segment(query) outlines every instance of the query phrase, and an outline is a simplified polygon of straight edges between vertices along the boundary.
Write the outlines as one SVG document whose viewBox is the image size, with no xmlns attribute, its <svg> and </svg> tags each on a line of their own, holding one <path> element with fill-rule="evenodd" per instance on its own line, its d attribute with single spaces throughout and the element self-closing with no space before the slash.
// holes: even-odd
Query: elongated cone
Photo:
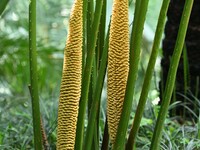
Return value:
<svg viewBox="0 0 200 150">
<path fill-rule="evenodd" d="M 78 109 L 81 90 L 81 82 L 82 54 L 82 29 L 83 31 L 82 22 L 82 0 L 75 0 L 72 10 L 69 23 L 69 32 L 64 53 L 64 59 L 62 79 L 60 92 L 60 96 L 58 114 L 58 120 L 57 143 L 57 150 L 61 150 L 74 149 L 75 140 L 76 132 L 76 128 L 78 113 Z"/>
<path fill-rule="evenodd" d="M 128 12 L 128 0 L 114 0 L 112 15 L 110 33 L 109 45 L 108 60 L 108 103 L 107 110 L 108 122 L 109 132 L 111 140 L 111 142 L 113 145 L 116 137 L 117 131 L 117 130 L 122 110 L 123 103 L 125 94 L 126 84 L 128 75 L 129 67 L 129 33 Z"/>
</svg>

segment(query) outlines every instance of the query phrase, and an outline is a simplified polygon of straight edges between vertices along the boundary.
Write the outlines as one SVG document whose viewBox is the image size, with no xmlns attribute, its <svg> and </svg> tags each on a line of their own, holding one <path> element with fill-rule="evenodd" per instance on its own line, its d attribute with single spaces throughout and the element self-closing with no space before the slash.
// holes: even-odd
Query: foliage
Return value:
<svg viewBox="0 0 200 150">
<path fill-rule="evenodd" d="M 29 82 L 28 39 L 28 1 L 24 1 L 20 3 L 16 1 L 10 1 L 7 6 L 0 19 L 0 95 L 0 149 L 33 149 L 33 131 L 30 92 L 28 88 Z M 38 80 L 38 84 L 41 114 L 48 139 L 49 145 L 52 149 L 56 149 L 56 133 L 58 101 L 62 69 L 63 53 L 67 32 L 66 27 L 68 26 L 69 14 L 71 8 L 72 2 L 63 0 L 58 1 L 50 0 L 37 0 L 37 34 Z M 161 143 L 161 149 L 200 149 L 200 141 L 198 138 L 199 127 L 196 123 L 188 122 L 181 124 L 177 122 L 176 118 L 172 118 L 168 115 L 165 121 Z M 141 54 L 142 60 L 139 65 L 138 78 L 136 82 L 136 87 L 131 115 L 128 126 L 128 132 L 130 132 L 138 101 L 137 100 L 140 94 L 141 86 L 150 54 L 150 50 L 152 42 L 161 3 L 159 0 L 151 0 L 149 6 L 143 35 L 142 50 Z M 156 120 L 161 106 L 153 103 L 158 100 L 159 91 L 157 87 L 159 76 L 159 68 L 155 68 L 155 75 L 152 79 L 152 84 L 149 91 L 149 95 L 145 108 L 136 140 L 136 148 L 144 150 L 149 149 L 155 125 Z M 103 144 L 104 133 L 106 117 L 106 78 L 105 80 L 101 96 L 100 107 L 96 102 L 100 111 L 97 115 L 98 122 L 94 125 L 99 125 L 99 131 L 94 127 L 98 137 L 97 139 L 93 138 L 92 146 L 99 147 Z M 130 28 L 132 28 L 133 11 L 135 10 L 135 1 L 129 0 L 130 24 Z M 108 0 L 107 3 L 106 25 L 108 25 L 110 18 L 112 1 Z M 90 89 L 95 83 L 95 73 L 91 77 L 91 82 Z M 85 129 L 90 122 L 88 117 L 85 117 L 84 122 Z M 173 109 L 180 103 L 174 103 L 169 108 Z M 150 32 L 148 32 L 148 27 L 150 27 Z M 198 98 L 193 98 L 198 102 Z M 89 115 L 89 111 L 85 114 Z M 105 28 L 107 32 L 108 27 Z M 181 104 L 186 106 L 188 104 Z M 89 93 L 89 97 L 92 95 Z M 99 144 L 97 141 L 99 138 Z"/>
</svg>

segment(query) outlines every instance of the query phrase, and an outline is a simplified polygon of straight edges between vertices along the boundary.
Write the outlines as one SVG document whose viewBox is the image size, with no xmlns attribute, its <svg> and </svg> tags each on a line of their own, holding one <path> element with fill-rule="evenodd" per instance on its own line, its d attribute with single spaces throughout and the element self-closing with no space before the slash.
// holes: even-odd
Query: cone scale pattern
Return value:
<svg viewBox="0 0 200 150">
<path fill-rule="evenodd" d="M 58 150 L 69 149 L 74 149 L 76 131 L 76 127 L 78 114 L 78 110 L 79 102 L 81 91 L 81 73 L 82 63 L 82 29 L 82 0 L 75 0 L 72 10 L 69 23 L 69 32 L 64 53 L 64 60 L 62 78 L 61 84 L 59 104 L 58 113 L 58 120 L 57 143 L 57 148 Z"/>
<path fill-rule="evenodd" d="M 109 47 L 108 58 L 108 99 L 107 110 L 108 124 L 109 132 L 111 140 L 111 142 L 113 145 L 116 137 L 117 131 L 117 130 L 122 110 L 123 103 L 125 94 L 126 84 L 128 75 L 129 65 L 129 33 L 128 12 L 128 0 L 114 0 L 112 15 L 110 31 Z"/>
</svg>

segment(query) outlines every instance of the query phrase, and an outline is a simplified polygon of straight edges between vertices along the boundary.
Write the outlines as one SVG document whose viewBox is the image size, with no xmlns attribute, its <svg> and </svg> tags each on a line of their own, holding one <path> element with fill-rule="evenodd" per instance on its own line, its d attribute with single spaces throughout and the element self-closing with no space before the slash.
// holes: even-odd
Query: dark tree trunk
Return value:
<svg viewBox="0 0 200 150">
<path fill-rule="evenodd" d="M 189 80 L 187 92 L 187 96 L 192 102 L 196 103 L 192 94 L 195 95 L 195 93 L 198 99 L 200 94 L 200 90 L 196 92 L 197 88 L 198 79 L 200 75 L 200 0 L 195 0 L 194 3 L 188 28 L 185 42 L 186 44 L 187 52 L 189 67 Z M 165 87 L 165 84 L 169 67 L 170 63 L 170 58 L 172 55 L 174 49 L 175 43 L 177 36 L 179 25 L 183 9 L 185 1 L 186 0 L 171 0 L 167 16 L 168 18 L 165 28 L 165 37 L 163 41 L 163 57 L 161 62 L 162 70 L 162 75 L 163 75 L 162 79 L 163 87 Z M 176 101 L 184 101 L 184 97 L 179 95 L 181 94 L 179 93 L 184 94 L 184 75 L 183 54 L 182 56 L 179 65 L 176 81 Z M 184 116 L 183 115 L 183 107 L 180 106 L 176 108 L 176 115 Z M 195 110 L 197 107 L 189 101 L 187 100 L 185 101 L 190 104 L 186 105 L 192 110 Z M 191 113 L 187 110 L 185 112 L 187 117 L 192 117 Z M 162 96 L 162 91 L 161 93 L 161 98 Z M 200 85 L 198 88 L 200 89 Z M 190 91 L 191 93 L 188 92 Z M 198 112 L 197 110 L 196 113 Z"/>
</svg>

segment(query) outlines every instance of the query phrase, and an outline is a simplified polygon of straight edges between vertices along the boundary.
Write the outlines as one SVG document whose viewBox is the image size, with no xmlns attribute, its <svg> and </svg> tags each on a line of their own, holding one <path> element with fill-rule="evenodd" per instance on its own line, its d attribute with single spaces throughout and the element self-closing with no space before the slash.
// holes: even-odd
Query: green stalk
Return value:
<svg viewBox="0 0 200 150">
<path fill-rule="evenodd" d="M 142 38 L 143 28 L 146 16 L 147 8 L 149 0 L 144 0 L 140 1 L 137 0 L 136 2 L 136 6 L 139 6 L 139 8 L 136 7 L 135 15 L 131 38 L 130 51 L 130 67 L 127 84 L 126 89 L 125 97 L 123 105 L 123 109 L 122 112 L 121 117 L 118 128 L 116 139 L 114 146 L 114 150 L 120 150 L 124 149 L 126 133 L 128 127 L 128 123 L 131 111 L 133 98 L 134 90 L 137 77 L 138 68 L 139 64 L 141 47 L 141 42 Z"/>
<path fill-rule="evenodd" d="M 176 102 L 177 97 L 176 93 L 177 89 L 177 84 L 175 81 L 173 89 L 172 96 L 170 103 L 172 104 Z M 171 112 L 172 116 L 176 116 L 176 108 L 175 108 L 171 110 Z M 164 86 L 163 84 L 163 89 L 162 94 L 163 92 L 162 96 L 162 99 L 164 99 Z M 169 60 L 171 65 L 171 63 L 172 59 L 170 55 Z M 164 81 L 163 79 L 162 83 Z M 176 80 L 176 79 L 175 78 L 175 80 Z"/>
<path fill-rule="evenodd" d="M 93 6 L 94 8 L 93 1 L 94 0 L 89 0 L 87 6 L 88 4 L 87 15 L 87 46 L 88 48 L 91 47 L 91 43 L 92 35 L 91 36 L 92 30 L 92 25 L 94 13 Z M 88 117 L 89 117 L 92 101 L 93 98 L 92 98 L 94 83 L 95 85 L 96 69 L 96 57 L 93 58 L 95 58 L 93 62 L 92 73 L 92 75 L 90 76 L 92 76 L 90 84 L 89 94 L 88 99 Z M 96 56 L 96 53 L 95 54 Z"/>
<path fill-rule="evenodd" d="M 98 121 L 96 121 L 94 129 L 94 137 L 93 135 L 94 139 L 93 137 L 94 141 L 94 146 L 95 150 L 99 150 L 99 135 L 98 131 L 99 129 L 98 125 L 100 125 L 96 122 Z"/>
<path fill-rule="evenodd" d="M 91 36 L 92 30 L 92 25 L 94 13 L 93 6 L 94 8 L 93 4 L 93 0 L 89 0 L 87 6 L 88 4 L 87 11 L 87 46 L 88 48 L 91 47 L 91 43 L 92 35 Z M 94 78 L 96 75 L 95 76 L 96 72 L 96 57 L 93 58 L 95 58 L 93 62 L 92 72 L 89 92 L 88 101 L 88 118 L 89 116 L 92 102 L 93 86 L 94 88 L 95 80 Z M 95 54 L 96 56 L 96 53 Z"/>
<path fill-rule="evenodd" d="M 167 79 L 166 86 L 164 94 L 164 98 L 162 102 L 161 107 L 156 124 L 155 130 L 154 131 L 153 138 L 151 144 L 151 150 L 158 150 L 159 148 L 162 132 L 163 126 L 164 128 L 164 123 L 168 110 L 168 108 L 172 94 L 176 76 L 178 66 L 180 58 L 183 48 L 185 38 L 189 20 L 194 0 L 186 0 L 182 16 L 179 29 L 175 47 L 171 62 Z"/>
<path fill-rule="evenodd" d="M 136 32 L 135 30 L 133 33 L 133 30 L 137 29 L 136 28 L 137 22 L 139 18 L 140 8 L 141 0 L 136 0 L 135 4 L 135 8 L 134 17 L 132 29 L 132 33 L 131 38 L 133 38 L 134 34 L 132 34 Z M 130 47 L 132 45 L 133 46 L 132 40 L 129 42 L 131 42 Z"/>
<path fill-rule="evenodd" d="M 100 21 L 99 30 L 98 39 L 96 49 L 96 77 L 94 82 L 97 83 L 97 77 L 99 74 L 99 68 L 101 61 L 102 57 L 102 53 L 104 50 L 105 33 L 106 19 L 106 0 L 103 0 L 102 12 Z M 99 95 L 98 109 L 95 110 L 97 113 L 95 124 L 94 131 L 94 137 L 95 149 L 99 149 L 99 126 L 100 110 L 100 103 L 101 95 Z M 94 93 L 96 88 L 100 88 L 102 92 L 104 77 L 106 76 L 104 76 L 102 82 L 103 83 L 98 85 L 100 86 L 94 85 L 93 88 L 93 98 L 92 102 L 95 101 L 94 97 L 95 93 Z M 104 74 L 105 75 L 106 70 L 105 68 Z M 102 61 L 104 61 L 103 59 Z M 92 106 L 92 103 L 91 104 Z"/>
<path fill-rule="evenodd" d="M 85 66 L 85 59 L 87 47 L 87 43 L 86 45 L 88 39 L 87 38 L 87 9 L 88 5 L 87 0 L 83 0 L 83 42 L 82 57 L 82 70 L 84 70 Z"/>
<path fill-rule="evenodd" d="M 162 4 L 162 5 L 159 18 L 155 35 L 154 41 L 150 58 L 145 76 L 143 85 L 142 90 L 136 112 L 133 124 L 129 137 L 126 149 L 128 150 L 132 150 L 134 146 L 138 130 L 139 130 L 140 124 L 145 106 L 148 95 L 149 90 L 152 77 L 156 60 L 158 53 L 160 44 L 162 37 L 163 32 L 165 25 L 166 16 L 170 0 L 164 0 Z"/>
<path fill-rule="evenodd" d="M 5 9 L 9 1 L 10 0 L 1 0 L 0 3 L 0 17 L 1 15 Z"/>
<path fill-rule="evenodd" d="M 89 122 L 88 126 L 87 126 L 85 142 L 85 150 L 90 150 L 91 148 L 93 134 L 94 130 L 95 122 L 97 115 L 99 109 L 98 108 L 101 97 L 101 94 L 103 86 L 106 70 L 107 65 L 108 49 L 109 31 L 110 30 L 108 30 L 106 38 L 105 46 L 104 47 L 102 56 L 102 60 L 101 60 L 99 72 L 97 77 L 96 86 L 94 94 L 94 97 L 92 105 L 91 110 L 92 113 L 90 114 L 88 122 Z"/>
<path fill-rule="evenodd" d="M 92 36 L 93 38 L 91 40 L 91 47 L 88 47 L 88 51 L 86 61 L 86 65 L 84 70 L 82 87 L 81 94 L 81 98 L 79 106 L 79 112 L 77 125 L 76 136 L 75 150 L 81 150 L 82 148 L 84 132 L 84 123 L 86 108 L 88 98 L 88 94 L 90 81 L 92 66 L 93 61 L 94 57 L 94 53 L 97 39 L 99 26 L 100 21 L 101 13 L 103 2 L 102 0 L 97 0 L 95 14 L 95 16 L 92 27 Z"/>
<path fill-rule="evenodd" d="M 87 109 L 90 110 L 90 113 L 94 113 L 91 111 L 92 103 L 94 100 L 94 92 L 96 85 L 97 73 L 98 69 L 97 71 L 98 64 L 98 60 L 97 53 L 98 53 L 96 50 L 93 62 L 92 73 L 92 78 L 91 85 L 92 83 L 91 87 L 92 85 L 91 94 L 91 100 L 88 100 L 88 104 L 90 101 L 90 107 Z M 93 146 L 96 150 L 97 146 L 97 137 L 98 135 L 97 130 L 98 132 L 97 127 L 98 123 L 99 122 L 95 121 L 95 131 L 93 135 Z M 99 105 L 98 103 L 98 109 L 96 110 L 99 110 Z M 90 115 L 91 114 L 89 114 L 88 119 Z M 90 122 L 87 123 L 90 124 Z M 97 42 L 98 44 L 98 41 Z M 97 51 L 97 48 L 96 49 Z"/>
<path fill-rule="evenodd" d="M 40 108 L 39 104 L 38 87 L 38 83 L 37 66 L 36 41 L 36 0 L 32 0 L 30 1 L 29 10 L 29 50 L 30 68 L 30 80 L 31 84 L 30 87 L 30 91 L 32 103 L 32 108 L 33 122 L 34 140 L 34 146 L 36 150 L 42 150 L 42 138 L 41 134 L 40 117 Z"/>
<path fill-rule="evenodd" d="M 97 61 L 96 66 L 98 73 L 97 71 L 97 75 L 98 77 L 100 69 L 99 67 L 101 62 L 102 58 L 102 54 L 104 50 L 104 42 L 106 42 L 105 39 L 105 35 L 106 19 L 106 13 L 107 7 L 106 9 L 107 3 L 107 1 L 105 0 L 103 0 L 102 12 L 100 21 L 99 30 L 98 41 L 96 49 L 96 57 Z M 99 126 L 101 105 L 100 98 L 101 100 L 101 96 L 100 94 L 98 105 L 98 109 L 96 110 L 97 114 L 95 125 L 94 135 L 95 139 L 95 144 L 97 148 L 95 149 L 99 149 L 99 143 L 100 139 L 99 132 Z M 96 85 L 95 86 L 93 90 L 95 91 L 96 88 L 98 88 L 100 88 L 102 92 L 103 87 L 104 75 L 102 82 L 103 83 L 99 85 L 99 87 Z M 93 91 L 93 101 L 95 100 L 94 97 L 95 93 Z M 105 75 L 106 73 L 106 68 L 104 74 Z M 97 84 L 97 77 L 96 78 L 96 82 Z"/>
<path fill-rule="evenodd" d="M 87 46 L 88 48 L 91 47 L 91 42 L 92 36 L 91 32 L 92 34 L 92 29 L 93 17 L 94 13 L 93 6 L 94 8 L 93 4 L 93 0 L 89 0 L 88 2 L 87 0 L 87 13 L 86 11 L 87 18 L 85 18 L 87 23 L 87 27 L 86 25 L 87 31 L 87 36 L 86 34 L 87 38 Z"/>
<path fill-rule="evenodd" d="M 105 40 L 106 22 L 106 17 L 107 1 L 105 0 L 103 0 L 102 12 L 99 30 L 99 34 L 98 45 L 98 53 L 99 57 L 97 58 L 101 59 L 103 50 L 105 43 L 104 45 Z M 100 62 L 98 62 L 98 70 L 99 68 Z"/>
</svg>

